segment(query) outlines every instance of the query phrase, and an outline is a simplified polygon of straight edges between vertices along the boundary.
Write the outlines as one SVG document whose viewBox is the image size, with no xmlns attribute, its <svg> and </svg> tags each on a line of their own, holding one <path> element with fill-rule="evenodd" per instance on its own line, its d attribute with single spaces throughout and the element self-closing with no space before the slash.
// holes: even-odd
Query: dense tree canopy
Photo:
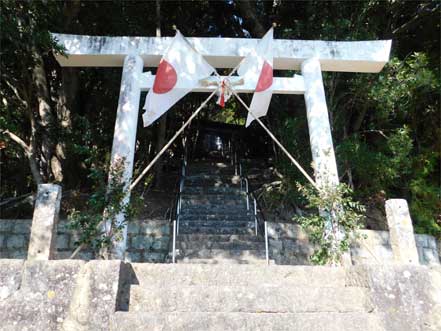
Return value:
<svg viewBox="0 0 441 331">
<path fill-rule="evenodd" d="M 276 22 L 275 38 L 300 39 L 351 40 L 393 39 L 392 59 L 380 74 L 325 73 L 325 86 L 341 180 L 353 187 L 359 199 L 368 204 L 381 204 L 384 198 L 398 197 L 408 199 L 417 230 L 441 236 L 440 167 L 440 3 L 436 1 L 244 1 L 24 1 L 1 0 L 1 102 L 0 125 L 1 171 L 1 198 L 5 199 L 35 191 L 36 184 L 44 182 L 60 182 L 65 189 L 91 191 L 88 175 L 92 169 L 105 169 L 111 147 L 121 72 L 120 68 L 60 68 L 53 55 L 62 51 L 50 37 L 49 32 L 97 35 L 155 36 L 159 32 L 164 36 L 172 36 L 174 24 L 187 36 L 228 37 L 262 37 L 272 22 Z M 296 96 L 274 96 L 266 122 L 303 165 L 307 166 L 311 160 L 303 98 Z M 167 114 L 167 120 L 146 129 L 139 128 L 135 172 L 150 159 L 165 138 L 170 136 L 201 100 L 202 96 L 194 94 L 186 97 Z M 240 124 L 244 122 L 245 110 L 233 102 L 222 112 L 213 105 L 201 114 L 202 118 Z M 286 181 L 282 195 L 295 201 L 298 196 L 294 182 L 303 179 L 281 155 L 275 155 L 276 165 Z M 291 75 L 295 72 L 280 72 L 279 75 Z"/>
</svg>

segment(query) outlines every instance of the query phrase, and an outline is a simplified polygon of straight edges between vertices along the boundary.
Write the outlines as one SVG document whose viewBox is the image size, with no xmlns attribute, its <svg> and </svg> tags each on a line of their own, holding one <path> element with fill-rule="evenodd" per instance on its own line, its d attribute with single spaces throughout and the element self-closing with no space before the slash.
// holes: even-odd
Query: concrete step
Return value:
<svg viewBox="0 0 441 331">
<path fill-rule="evenodd" d="M 223 168 L 211 166 L 199 166 L 197 167 L 191 167 L 187 168 L 186 174 L 189 175 L 209 174 L 214 175 L 212 174 L 221 175 L 235 175 L 235 170 L 232 166 Z"/>
<path fill-rule="evenodd" d="M 192 312 L 174 313 L 151 313 L 141 312 L 135 313 L 117 312 L 111 317 L 110 326 L 111 331 L 129 330 L 132 331 L 157 330 L 166 331 L 236 331 L 261 331 L 265 330 L 278 331 L 385 331 L 378 316 L 372 313 L 362 313 L 358 312 L 352 313 L 274 313 L 268 312 L 246 313 L 239 312 L 235 313 L 196 313 Z"/>
<path fill-rule="evenodd" d="M 199 258 L 189 258 L 185 257 L 183 258 L 178 258 L 176 263 L 183 264 L 189 264 L 212 265 L 258 265 L 265 266 L 268 264 L 266 259 L 259 258 L 255 257 L 239 258 L 227 258 L 221 257 Z M 273 265 L 275 263 L 274 260 L 269 260 L 269 265 Z"/>
<path fill-rule="evenodd" d="M 184 218 L 179 221 L 179 228 L 190 227 L 195 227 L 202 228 L 200 227 L 220 228 L 224 228 L 222 227 L 229 228 L 254 228 L 256 223 L 248 219 L 242 220 L 238 219 L 233 221 L 228 219 L 227 221 L 214 219 L 210 220 L 187 220 Z"/>
<path fill-rule="evenodd" d="M 254 222 L 254 217 L 251 215 L 246 215 L 248 214 L 243 215 L 231 214 L 199 214 L 193 215 L 185 214 L 181 214 L 180 216 L 180 220 L 183 221 L 223 221 L 227 222 L 244 221 L 250 221 Z"/>
<path fill-rule="evenodd" d="M 183 252 L 184 254 L 184 259 L 219 259 L 225 259 L 246 260 L 250 258 L 266 259 L 265 250 L 255 250 L 237 249 L 233 250 L 215 249 L 187 249 Z"/>
<path fill-rule="evenodd" d="M 220 235 L 198 234 L 188 234 L 190 235 L 179 234 L 177 238 L 178 242 L 199 243 L 197 242 L 226 243 L 240 243 L 245 242 L 249 243 L 254 242 L 259 242 L 263 241 L 263 237 L 252 235 Z"/>
<path fill-rule="evenodd" d="M 182 286 L 177 284 L 165 287 L 131 285 L 129 312 L 143 311 L 148 312 L 254 312 L 289 313 L 332 312 L 368 312 L 373 310 L 373 305 L 368 301 L 367 289 L 352 287 L 343 288 L 331 287 L 326 288 L 314 287 L 261 286 Z"/>
<path fill-rule="evenodd" d="M 196 241 L 192 242 L 184 241 L 182 242 L 178 240 L 177 247 L 185 254 L 192 251 L 197 250 L 209 249 L 210 250 L 216 249 L 217 250 L 265 250 L 265 243 L 262 241 L 253 241 L 247 242 L 249 241 L 233 242 L 215 242 L 206 240 L 200 241 Z"/>
<path fill-rule="evenodd" d="M 245 192 L 241 191 L 239 187 L 200 187 L 196 186 L 192 187 L 185 187 L 184 185 L 184 188 L 182 192 L 184 194 L 224 194 L 222 193 L 233 195 L 243 195 L 244 193 Z"/>
<path fill-rule="evenodd" d="M 224 206 L 218 205 L 220 206 L 187 206 L 181 209 L 181 215 L 235 215 L 235 216 L 239 215 L 243 216 L 248 215 L 252 215 L 253 211 L 251 209 L 249 210 L 246 209 L 246 206 Z"/>
<path fill-rule="evenodd" d="M 210 201 L 229 200 L 245 200 L 247 195 L 243 192 L 238 191 L 237 193 L 231 193 L 227 192 L 221 193 L 182 193 L 181 195 L 182 199 L 187 200 L 206 200 Z"/>
<path fill-rule="evenodd" d="M 184 183 L 184 187 L 192 187 L 196 186 L 201 187 L 229 187 L 233 186 L 238 187 L 240 186 L 240 176 L 222 175 L 217 175 L 215 174 L 211 175 L 203 174 L 201 175 L 189 176 L 185 177 Z"/>
<path fill-rule="evenodd" d="M 255 234 L 254 228 L 248 227 L 241 227 L 233 226 L 229 227 L 225 226 L 221 227 L 205 226 L 197 226 L 181 225 L 179 228 L 179 234 L 205 234 L 228 235 L 238 235 Z M 254 222 L 253 225 L 254 227 Z"/>
<path fill-rule="evenodd" d="M 181 203 L 182 208 L 189 207 L 195 207 L 199 208 L 203 207 L 211 209 L 211 208 L 224 207 L 222 208 L 233 207 L 238 207 L 244 210 L 246 207 L 246 199 L 227 199 L 229 198 L 212 199 L 201 197 L 197 198 L 182 198 Z"/>
<path fill-rule="evenodd" d="M 272 286 L 317 287 L 346 287 L 346 273 L 344 268 L 320 266 L 296 266 L 274 265 L 269 267 L 265 266 L 243 265 L 202 265 L 131 263 L 136 277 L 136 284 L 148 286 L 167 286 L 170 284 L 180 284 L 181 286 L 198 285 L 247 286 L 264 286 L 268 285 Z"/>
</svg>

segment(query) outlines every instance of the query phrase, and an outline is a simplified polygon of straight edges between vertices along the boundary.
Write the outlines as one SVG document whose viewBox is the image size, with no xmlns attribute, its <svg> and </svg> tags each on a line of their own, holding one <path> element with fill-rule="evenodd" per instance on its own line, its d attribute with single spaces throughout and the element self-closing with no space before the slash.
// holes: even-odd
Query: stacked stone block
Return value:
<svg viewBox="0 0 441 331">
<path fill-rule="evenodd" d="M 268 229 L 270 258 L 275 260 L 277 264 L 306 265 L 310 264 L 309 257 L 313 252 L 313 247 L 308 240 L 307 235 L 298 224 L 292 223 L 278 223 L 268 222 Z M 351 256 L 353 264 L 391 264 L 394 263 L 389 231 L 359 230 L 360 237 L 351 244 Z M 440 265 L 437 240 L 432 236 L 423 234 L 415 234 L 415 240 L 419 257 L 419 262 L 424 265 Z"/>
<path fill-rule="evenodd" d="M 130 223 L 128 230 L 128 259 L 133 262 L 166 262 L 169 250 L 169 245 L 172 238 L 169 222 L 165 220 L 137 220 Z M 313 253 L 313 246 L 309 243 L 306 233 L 296 223 L 277 223 L 269 222 L 268 227 L 270 258 L 275 260 L 276 264 L 306 265 L 310 264 L 308 257 Z M 360 230 L 361 238 L 352 244 L 351 251 L 352 263 L 357 264 L 393 263 L 393 258 L 388 231 Z M 0 258 L 17 259 L 26 259 L 29 242 L 31 219 L 0 219 Z M 439 244 L 433 236 L 422 234 L 414 234 L 420 263 L 426 265 L 436 265 L 440 264 L 439 253 Z M 75 243 L 77 236 L 68 228 L 66 220 L 61 220 L 58 225 L 57 238 L 57 254 L 56 259 L 67 259 L 76 247 Z M 80 252 L 78 256 L 79 259 L 89 260 L 94 258 L 92 251 L 87 249 Z"/>
<path fill-rule="evenodd" d="M 133 262 L 164 262 L 169 251 L 170 229 L 168 221 L 162 220 L 135 220 L 129 224 L 128 233 L 128 249 L 127 251 L 128 259 Z M 23 259 L 27 258 L 27 254 L 30 236 L 30 231 L 32 220 L 28 219 L 0 219 L 0 258 L 8 258 Z M 55 259 L 68 259 L 77 246 L 75 243 L 79 238 L 73 231 L 69 229 L 67 220 L 61 220 L 58 225 L 56 243 L 57 250 Z M 96 258 L 91 249 L 86 249 L 80 251 L 77 258 L 85 260 Z"/>
<path fill-rule="evenodd" d="M 278 223 L 268 222 L 269 251 L 270 257 L 275 260 L 276 264 L 295 265 L 310 265 L 309 257 L 313 252 L 313 247 L 309 242 L 307 235 L 298 224 L 290 223 Z"/>
</svg>

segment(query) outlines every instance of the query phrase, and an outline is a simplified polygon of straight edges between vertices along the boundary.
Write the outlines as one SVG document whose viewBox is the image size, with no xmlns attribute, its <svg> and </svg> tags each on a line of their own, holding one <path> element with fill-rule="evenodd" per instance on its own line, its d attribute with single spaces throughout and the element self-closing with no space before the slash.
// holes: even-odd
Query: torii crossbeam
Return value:
<svg viewBox="0 0 441 331">
<path fill-rule="evenodd" d="M 274 40 L 274 70 L 301 70 L 302 76 L 296 75 L 291 78 L 274 77 L 274 94 L 304 94 L 316 184 L 320 185 L 325 182 L 337 185 L 339 182 L 321 71 L 372 73 L 380 72 L 389 59 L 391 44 L 391 40 L 341 42 L 332 41 Z M 156 67 L 173 38 L 166 37 L 115 37 L 51 34 L 64 47 L 67 57 L 57 54 L 57 59 L 61 66 L 78 67 L 123 67 L 111 159 L 112 166 L 123 159 L 125 164 L 123 177 L 128 187 L 132 177 L 137 125 L 139 114 L 139 104 L 141 92 L 153 87 L 154 76 L 149 73 L 143 73 L 143 67 Z M 202 54 L 211 65 L 217 68 L 233 68 L 257 45 L 258 39 L 228 38 L 188 38 L 189 42 Z M 113 258 L 125 259 L 127 232 L 127 225 L 123 230 L 122 240 L 114 244 Z M 240 93 L 253 92 L 253 88 L 246 83 L 235 90 Z M 215 87 L 209 86 L 199 86 L 193 92 L 212 92 Z M 124 222 L 124 215 L 119 215 L 116 222 Z M 128 202 L 130 198 L 129 193 L 124 202 Z"/>
</svg>

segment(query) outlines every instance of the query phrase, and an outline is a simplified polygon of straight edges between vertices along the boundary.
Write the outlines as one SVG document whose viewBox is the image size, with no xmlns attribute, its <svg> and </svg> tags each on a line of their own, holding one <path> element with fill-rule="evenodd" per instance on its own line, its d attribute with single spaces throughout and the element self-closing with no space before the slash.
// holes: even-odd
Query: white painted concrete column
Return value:
<svg viewBox="0 0 441 331">
<path fill-rule="evenodd" d="M 305 97 L 307 116 L 311 148 L 314 165 L 315 178 L 318 186 L 326 183 L 328 185 L 338 185 L 339 181 L 330 127 L 329 118 L 323 83 L 320 62 L 316 57 L 303 61 L 301 68 L 305 86 Z"/>
<path fill-rule="evenodd" d="M 143 70 L 143 61 L 141 57 L 137 55 L 127 55 L 124 62 L 117 112 L 111 158 L 111 168 L 114 168 L 124 162 L 123 178 L 126 188 L 129 186 L 132 178 L 138 118 L 139 114 L 139 106 L 141 90 L 140 87 L 140 81 Z M 125 259 L 125 255 L 127 236 L 127 224 L 123 227 L 121 240 L 113 242 L 112 254 L 112 258 L 121 259 Z M 116 222 L 120 224 L 124 222 L 124 214 L 120 213 L 116 218 Z M 124 204 L 129 203 L 130 197 L 130 193 L 128 193 L 124 200 Z M 105 230 L 108 231 L 110 227 L 109 221 L 105 225 Z"/>
<path fill-rule="evenodd" d="M 392 250 L 395 262 L 406 264 L 419 264 L 419 258 L 416 246 L 412 222 L 409 211 L 407 201 L 403 199 L 391 199 L 386 201 L 385 205 L 387 221 L 388 223 Z"/>
<path fill-rule="evenodd" d="M 304 95 L 305 99 L 308 125 L 315 177 L 316 182 L 319 187 L 328 186 L 338 186 L 339 180 L 332 138 L 324 88 L 320 63 L 317 58 L 311 58 L 304 61 L 301 66 L 302 74 L 304 79 L 305 91 Z M 352 264 L 349 252 L 347 252 L 342 255 L 342 264 L 347 266 Z M 332 233 L 332 226 L 328 223 L 328 231 Z M 344 236 L 341 232 L 336 236 Z M 321 215 L 325 212 L 320 211 Z"/>
</svg>

